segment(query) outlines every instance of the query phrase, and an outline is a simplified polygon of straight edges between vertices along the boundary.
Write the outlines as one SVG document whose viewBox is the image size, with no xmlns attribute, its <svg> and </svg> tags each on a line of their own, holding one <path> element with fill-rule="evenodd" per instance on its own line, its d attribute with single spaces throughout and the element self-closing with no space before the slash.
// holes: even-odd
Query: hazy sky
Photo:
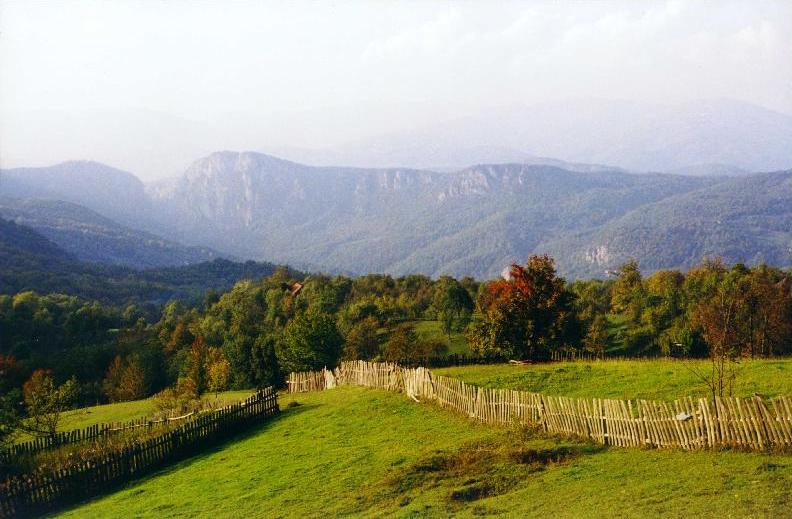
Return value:
<svg viewBox="0 0 792 519">
<path fill-rule="evenodd" d="M 149 135 L 165 147 L 223 128 L 206 147 L 227 148 L 282 146 L 326 147 L 378 133 L 409 128 L 495 107 L 583 97 L 668 101 L 726 96 L 792 114 L 792 5 L 791 1 L 547 2 L 336 1 L 314 2 L 155 1 L 43 2 L 0 0 L 0 167 L 82 158 L 113 161 L 121 167 L 130 167 L 127 158 L 146 152 L 137 135 Z M 142 176 L 172 175 L 174 166 L 162 164 L 139 168 Z"/>
</svg>

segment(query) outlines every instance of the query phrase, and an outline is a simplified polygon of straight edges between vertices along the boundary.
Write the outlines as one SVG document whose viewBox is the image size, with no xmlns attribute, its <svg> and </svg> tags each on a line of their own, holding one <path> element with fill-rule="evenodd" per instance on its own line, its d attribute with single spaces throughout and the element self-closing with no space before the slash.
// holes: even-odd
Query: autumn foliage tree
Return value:
<svg viewBox="0 0 792 519">
<path fill-rule="evenodd" d="M 778 271 L 759 266 L 752 270 L 739 263 L 728 270 L 720 263 L 714 262 L 704 266 L 717 281 L 712 288 L 694 307 L 693 322 L 699 329 L 707 345 L 711 362 L 711 372 L 704 377 L 711 390 L 713 396 L 722 396 L 730 386 L 735 376 L 734 363 L 744 356 L 769 355 L 783 349 L 792 329 L 792 300 L 790 296 L 789 279 Z"/>
<path fill-rule="evenodd" d="M 70 408 L 73 404 L 76 395 L 77 383 L 72 379 L 57 387 L 50 371 L 41 369 L 35 371 L 23 387 L 24 400 L 28 417 L 25 427 L 28 432 L 40 436 L 52 436 L 56 434 L 62 412 Z"/>
<path fill-rule="evenodd" d="M 575 316 L 573 305 L 573 295 L 566 288 L 564 279 L 557 276 L 553 260 L 547 256 L 531 256 L 525 266 L 512 265 L 508 278 L 490 283 L 479 304 L 483 319 L 471 326 L 468 337 L 472 350 L 483 355 L 493 355 L 513 358 L 539 360 L 547 358 L 552 350 L 564 345 L 576 343 L 579 339 L 580 326 Z"/>
<path fill-rule="evenodd" d="M 217 393 L 227 388 L 231 378 L 231 366 L 222 349 L 223 348 L 209 348 L 206 361 L 207 387 L 208 389 Z"/>
<path fill-rule="evenodd" d="M 199 336 L 195 338 L 190 350 L 187 359 L 185 376 L 194 384 L 198 393 L 202 393 L 207 389 L 208 381 L 208 360 L 209 350 L 205 344 L 203 337 Z"/>
<path fill-rule="evenodd" d="M 742 334 L 746 343 L 746 354 L 752 356 L 763 355 L 771 355 L 782 352 L 792 334 L 792 296 L 790 292 L 790 277 L 780 277 L 777 270 L 759 266 L 742 279 L 741 324 Z"/>
<path fill-rule="evenodd" d="M 105 396 L 112 402 L 136 400 L 145 397 L 148 389 L 147 385 L 146 376 L 138 356 L 134 355 L 128 359 L 124 359 L 120 356 L 116 356 L 109 367 L 102 385 Z"/>
<path fill-rule="evenodd" d="M 722 278 L 713 294 L 696 305 L 693 316 L 694 323 L 699 327 L 708 347 L 711 364 L 711 372 L 703 377 L 710 389 L 713 397 L 723 396 L 725 389 L 733 383 L 735 374 L 733 362 L 737 360 L 742 355 L 745 344 L 741 339 L 740 326 L 740 317 L 743 297 L 740 284 L 734 276 L 726 276 L 724 272 L 719 272 Z"/>
</svg>

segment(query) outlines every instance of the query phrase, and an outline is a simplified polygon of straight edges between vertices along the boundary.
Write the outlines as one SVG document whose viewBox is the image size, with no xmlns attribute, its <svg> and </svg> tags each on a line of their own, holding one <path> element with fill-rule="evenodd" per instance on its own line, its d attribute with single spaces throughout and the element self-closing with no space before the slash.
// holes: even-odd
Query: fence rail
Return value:
<svg viewBox="0 0 792 519">
<path fill-rule="evenodd" d="M 121 449 L 99 454 L 54 472 L 39 472 L 11 478 L 0 484 L 0 517 L 39 515 L 46 513 L 59 506 L 80 501 L 143 475 L 167 464 L 190 456 L 204 448 L 220 441 L 267 417 L 279 413 L 277 395 L 271 387 L 257 393 L 244 401 L 201 415 L 161 435 L 142 442 L 130 442 Z"/>
<path fill-rule="evenodd" d="M 289 391 L 294 392 L 322 390 L 341 385 L 355 385 L 401 392 L 416 400 L 432 401 L 482 422 L 492 424 L 518 423 L 539 427 L 548 433 L 574 436 L 604 444 L 617 446 L 694 449 L 702 448 L 735 447 L 756 450 L 771 448 L 792 449 L 792 398 L 784 396 L 766 400 L 758 396 L 750 398 L 720 397 L 713 400 L 702 398 L 684 398 L 669 402 L 660 401 L 572 398 L 505 389 L 482 388 L 454 378 L 433 375 L 427 368 L 404 368 L 393 363 L 343 362 L 337 369 L 308 373 L 291 373 Z"/>
<path fill-rule="evenodd" d="M 84 428 L 58 432 L 51 436 L 35 438 L 27 441 L 12 445 L 0 451 L 0 463 L 8 463 L 15 458 L 29 454 L 33 454 L 66 445 L 96 439 L 124 431 L 142 428 L 151 429 L 160 425 L 169 424 L 190 419 L 199 414 L 212 411 L 194 411 L 183 415 L 172 417 L 153 418 L 145 417 L 123 422 L 113 422 L 91 425 Z"/>
</svg>

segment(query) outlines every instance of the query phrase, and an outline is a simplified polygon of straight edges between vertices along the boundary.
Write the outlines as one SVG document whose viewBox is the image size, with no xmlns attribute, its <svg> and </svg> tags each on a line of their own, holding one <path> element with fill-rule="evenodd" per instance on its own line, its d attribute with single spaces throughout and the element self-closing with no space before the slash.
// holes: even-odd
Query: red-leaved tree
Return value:
<svg viewBox="0 0 792 519">
<path fill-rule="evenodd" d="M 545 256 L 531 256 L 525 266 L 512 265 L 508 278 L 490 283 L 478 303 L 482 319 L 471 326 L 468 337 L 472 347 L 478 354 L 537 360 L 549 357 L 551 351 L 562 346 L 579 342 L 581 329 L 573 311 L 573 295 L 566 287 L 565 280 L 557 276 L 552 258 Z"/>
</svg>

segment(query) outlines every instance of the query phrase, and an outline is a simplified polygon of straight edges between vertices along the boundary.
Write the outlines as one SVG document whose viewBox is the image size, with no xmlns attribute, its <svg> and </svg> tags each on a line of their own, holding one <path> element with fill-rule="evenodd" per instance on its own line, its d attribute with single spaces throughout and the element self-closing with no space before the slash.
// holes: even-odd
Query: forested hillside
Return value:
<svg viewBox="0 0 792 519">
<path fill-rule="evenodd" d="M 168 208 L 179 230 L 176 239 L 209 245 L 244 256 L 263 257 L 295 264 L 308 262 L 333 269 L 358 273 L 384 271 L 399 274 L 411 273 L 495 276 L 512 261 L 518 261 L 530 254 L 549 252 L 559 258 L 559 271 L 571 277 L 601 276 L 633 256 L 649 269 L 693 266 L 707 256 L 722 256 L 726 261 L 755 263 L 763 259 L 781 265 L 792 265 L 791 241 L 781 230 L 785 207 L 792 207 L 789 173 L 762 174 L 739 179 L 656 174 L 636 175 L 614 170 L 571 171 L 547 165 L 484 165 L 444 174 L 423 171 L 311 168 L 259 154 L 226 152 L 196 162 L 173 188 L 158 193 L 158 206 Z M 732 245 L 750 235 L 750 248 Z"/>
<path fill-rule="evenodd" d="M 0 217 L 34 229 L 78 260 L 86 262 L 133 267 L 139 269 L 184 265 L 212 260 L 220 257 L 217 252 L 201 247 L 186 247 L 151 234 L 121 225 L 91 210 L 76 204 L 57 200 L 0 198 Z"/>
<path fill-rule="evenodd" d="M 554 354 L 621 355 L 661 355 L 679 357 L 719 356 L 730 360 L 792 353 L 792 285 L 789 272 L 765 266 L 750 269 L 740 264 L 729 266 L 717 261 L 706 262 L 687 272 L 660 271 L 644 278 L 634 261 L 620 267 L 617 279 L 568 282 L 556 274 L 552 258 L 534 255 L 525 265 L 513 265 L 507 278 L 482 283 L 469 278 L 366 275 L 361 277 L 305 275 L 282 268 L 266 272 L 249 269 L 245 278 L 226 291 L 203 291 L 200 297 L 152 307 L 132 301 L 109 305 L 63 294 L 38 294 L 29 291 L 0 295 L 0 354 L 12 357 L 23 379 L 37 368 L 49 368 L 63 382 L 75 374 L 91 399 L 132 399 L 147 395 L 164 387 L 188 383 L 192 391 L 282 385 L 285 373 L 333 367 L 342 359 L 385 360 L 410 365 L 433 363 L 448 355 L 453 334 L 464 334 L 468 354 L 483 360 L 549 360 Z M 215 279 L 232 269 L 233 264 L 214 273 L 181 271 L 155 271 L 141 281 L 130 277 L 122 287 L 161 289 L 167 280 L 192 288 L 201 279 Z M 416 324 L 420 319 L 438 322 L 437 331 L 432 335 L 418 334 Z M 125 372 L 138 381 L 131 389 L 115 379 Z"/>
<path fill-rule="evenodd" d="M 792 240 L 788 231 L 792 201 L 792 172 L 763 173 L 738 177 L 635 174 L 600 166 L 577 164 L 566 168 L 542 164 L 477 165 L 453 172 L 337 167 L 312 167 L 257 153 L 218 152 L 196 162 L 179 178 L 141 190 L 138 185 L 118 208 L 107 201 L 122 200 L 130 175 L 118 172 L 99 189 L 61 190 L 51 187 L 70 179 L 70 165 L 10 171 L 0 193 L 76 201 L 99 214 L 90 214 L 50 202 L 7 202 L 7 215 L 29 223 L 79 258 L 113 264 L 156 266 L 168 261 L 189 262 L 216 253 L 288 264 L 306 270 L 359 274 L 372 272 L 489 277 L 497 276 L 509 264 L 533 254 L 548 253 L 558 258 L 558 270 L 569 278 L 602 277 L 632 257 L 640 261 L 643 269 L 688 268 L 708 257 L 721 257 L 728 263 L 792 265 Z M 74 184 L 90 183 L 83 162 L 78 165 Z"/>
<path fill-rule="evenodd" d="M 640 258 L 642 269 L 651 270 L 666 268 L 688 269 L 704 258 L 723 258 L 729 262 L 743 262 L 754 265 L 765 263 L 781 266 L 792 266 L 792 172 L 777 172 L 732 179 L 643 206 L 605 224 L 592 233 L 563 238 L 547 244 L 546 250 L 558 258 L 562 270 L 571 271 L 580 275 L 598 275 L 603 269 L 630 258 Z"/>
<path fill-rule="evenodd" d="M 542 249 L 542 243 L 557 236 L 592 230 L 632 209 L 677 194 L 713 184 L 718 180 L 665 175 L 631 175 L 616 171 L 573 172 L 550 166 L 507 165 L 479 166 L 448 174 L 409 170 L 372 170 L 348 168 L 313 168 L 258 154 L 218 153 L 195 163 L 171 190 L 158 193 L 158 205 L 171 213 L 167 219 L 179 229 L 174 238 L 189 243 L 218 244 L 218 248 L 243 256 L 264 257 L 296 265 L 307 262 L 333 269 L 358 273 L 385 271 L 398 274 L 411 273 L 494 276 L 510 263 Z M 164 227 L 159 233 L 173 232 Z"/>
<path fill-rule="evenodd" d="M 19 198 L 41 198 L 71 202 L 91 209 L 117 222 L 125 224 L 134 224 L 149 213 L 150 207 L 143 183 L 132 174 L 100 163 L 88 161 L 71 161 L 46 167 L 4 169 L 0 174 L 0 196 Z"/>
<path fill-rule="evenodd" d="M 81 262 L 52 242 L 30 228 L 0 219 L 0 294 L 10 294 L 30 290 L 42 293 L 55 292 L 79 296 L 85 299 L 93 299 L 112 304 L 122 304 L 130 302 L 161 304 L 172 298 L 201 299 L 207 289 L 225 290 L 239 280 L 270 275 L 276 269 L 273 264 L 252 262 L 238 263 L 221 259 L 180 267 L 152 269 L 140 271 L 125 267 L 100 265 Z"/>
</svg>

